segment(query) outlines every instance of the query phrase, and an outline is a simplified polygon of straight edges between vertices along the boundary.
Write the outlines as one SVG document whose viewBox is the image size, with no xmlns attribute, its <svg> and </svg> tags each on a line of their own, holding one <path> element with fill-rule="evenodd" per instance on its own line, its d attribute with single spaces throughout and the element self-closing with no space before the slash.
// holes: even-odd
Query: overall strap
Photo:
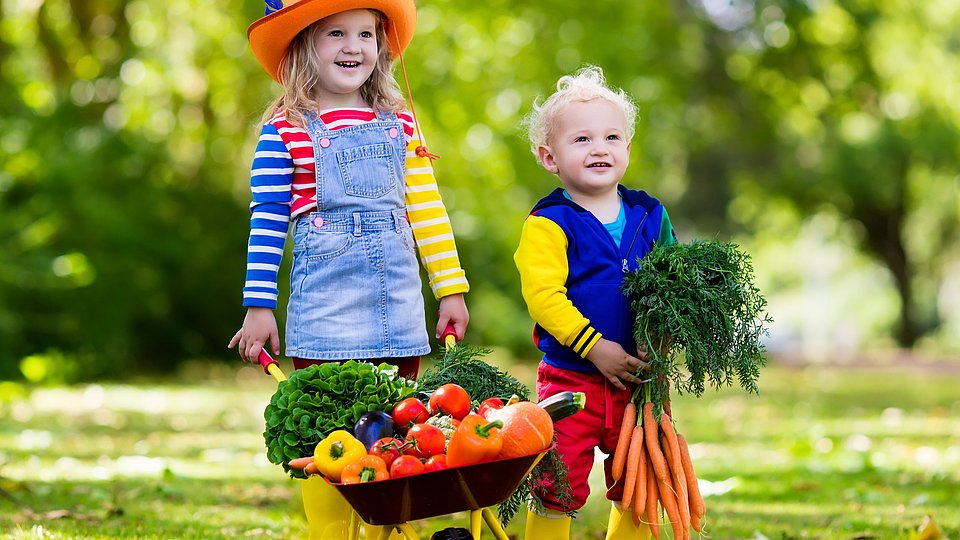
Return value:
<svg viewBox="0 0 960 540">
<path fill-rule="evenodd" d="M 384 113 L 383 111 L 375 110 L 375 114 L 378 121 L 382 122 L 387 121 L 400 121 L 396 113 Z"/>
<path fill-rule="evenodd" d="M 332 132 L 323 121 L 318 113 L 314 111 L 310 111 L 307 115 L 308 125 L 308 132 L 314 133 L 318 131 L 322 134 L 328 134 Z"/>
</svg>

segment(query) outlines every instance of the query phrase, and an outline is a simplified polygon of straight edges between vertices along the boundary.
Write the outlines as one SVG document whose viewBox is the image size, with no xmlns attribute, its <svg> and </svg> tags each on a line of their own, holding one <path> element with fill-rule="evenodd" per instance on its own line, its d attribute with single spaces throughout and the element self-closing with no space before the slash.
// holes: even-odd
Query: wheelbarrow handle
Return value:
<svg viewBox="0 0 960 540">
<path fill-rule="evenodd" d="M 449 322 L 444 331 L 441 335 L 441 341 L 445 347 L 450 348 L 454 347 L 459 340 L 454 325 Z"/>
<path fill-rule="evenodd" d="M 279 366 L 278 362 L 270 356 L 266 349 L 262 349 L 258 356 L 258 359 L 266 374 L 273 376 L 278 383 L 287 379 L 287 378 Z"/>
</svg>

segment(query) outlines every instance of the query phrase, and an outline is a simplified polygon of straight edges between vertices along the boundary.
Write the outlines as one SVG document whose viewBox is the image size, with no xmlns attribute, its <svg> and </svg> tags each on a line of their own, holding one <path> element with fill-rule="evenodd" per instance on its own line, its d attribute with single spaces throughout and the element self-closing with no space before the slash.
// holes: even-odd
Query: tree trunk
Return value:
<svg viewBox="0 0 960 540">
<path fill-rule="evenodd" d="M 866 248 L 887 267 L 892 276 L 900 298 L 900 314 L 894 334 L 897 344 L 901 347 L 909 349 L 914 347 L 920 336 L 920 328 L 914 306 L 912 281 L 913 275 L 912 266 L 905 248 L 902 235 L 906 212 L 906 181 L 907 159 L 900 159 L 900 174 L 896 174 L 897 191 L 893 201 L 884 207 L 873 201 L 860 201 L 854 204 L 853 217 L 863 225 L 866 232 Z"/>
</svg>

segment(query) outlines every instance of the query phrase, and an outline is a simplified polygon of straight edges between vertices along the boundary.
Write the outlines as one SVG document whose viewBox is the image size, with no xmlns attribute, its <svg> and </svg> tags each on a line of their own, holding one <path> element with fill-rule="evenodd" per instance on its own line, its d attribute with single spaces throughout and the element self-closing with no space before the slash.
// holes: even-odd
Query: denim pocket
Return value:
<svg viewBox="0 0 960 540">
<path fill-rule="evenodd" d="M 337 152 L 337 159 L 345 192 L 348 195 L 365 198 L 379 198 L 399 187 L 399 181 L 391 147 L 388 143 L 377 143 L 347 148 Z"/>
<path fill-rule="evenodd" d="M 330 230 L 325 231 L 319 230 L 308 222 L 296 228 L 294 236 L 294 256 L 303 256 L 310 260 L 323 260 L 336 257 L 347 251 L 353 242 L 353 237 L 350 233 Z"/>
</svg>

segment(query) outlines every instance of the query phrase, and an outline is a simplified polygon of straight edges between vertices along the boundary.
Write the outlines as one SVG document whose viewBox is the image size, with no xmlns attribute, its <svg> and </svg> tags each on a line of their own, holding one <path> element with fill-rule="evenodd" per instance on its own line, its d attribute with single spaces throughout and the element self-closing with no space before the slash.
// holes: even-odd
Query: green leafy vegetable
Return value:
<svg viewBox="0 0 960 540">
<path fill-rule="evenodd" d="M 668 392 L 671 382 L 680 393 L 689 392 L 699 397 L 708 383 L 717 388 L 732 385 L 734 377 L 747 392 L 758 393 L 759 368 L 766 364 L 761 336 L 769 334 L 764 325 L 773 321 L 765 311 L 767 303 L 753 282 L 753 270 L 749 256 L 732 243 L 698 240 L 690 243 L 656 247 L 639 262 L 639 268 L 625 277 L 624 291 L 631 299 L 636 315 L 634 331 L 638 344 L 644 345 L 650 357 L 650 372 L 639 372 L 639 376 L 653 379 L 647 389 L 657 411 L 662 411 L 669 399 Z M 679 360 L 682 351 L 686 373 L 682 372 Z"/>
<path fill-rule="evenodd" d="M 331 432 L 340 429 L 351 430 L 362 415 L 373 410 L 389 412 L 394 404 L 416 392 L 416 383 L 397 375 L 397 367 L 386 363 L 378 365 L 350 360 L 342 363 L 332 362 L 317 364 L 293 372 L 288 380 L 280 382 L 278 388 L 264 412 L 266 427 L 264 434 L 268 458 L 273 464 L 281 464 L 291 477 L 305 478 L 303 471 L 286 466 L 290 459 L 312 455 L 318 442 Z"/>
</svg>

